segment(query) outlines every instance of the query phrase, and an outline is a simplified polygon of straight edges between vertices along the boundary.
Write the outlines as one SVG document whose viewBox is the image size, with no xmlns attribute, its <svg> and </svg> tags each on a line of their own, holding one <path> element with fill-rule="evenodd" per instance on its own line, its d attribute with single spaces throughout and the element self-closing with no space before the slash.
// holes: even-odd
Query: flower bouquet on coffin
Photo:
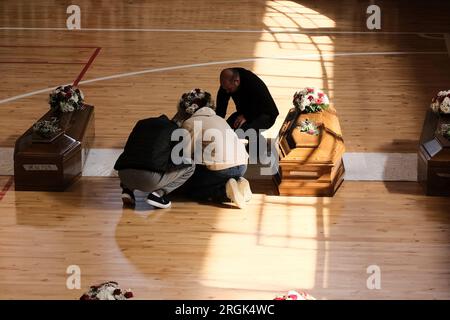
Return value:
<svg viewBox="0 0 450 320">
<path fill-rule="evenodd" d="M 326 94 L 322 91 L 318 89 L 309 87 L 300 90 L 295 93 L 293 99 L 293 104 L 300 113 L 300 115 L 297 121 L 296 128 L 293 133 L 293 138 L 297 147 L 316 147 L 320 144 L 320 140 L 322 131 L 323 121 L 322 111 L 329 108 L 329 100 Z"/>
<path fill-rule="evenodd" d="M 329 107 L 329 100 L 326 94 L 322 91 L 318 89 L 314 88 L 307 87 L 300 90 L 295 93 L 293 99 L 293 105 L 302 113 L 314 113 L 323 111 Z"/>
<path fill-rule="evenodd" d="M 442 123 L 440 132 L 444 137 L 445 138 L 450 141 L 450 124 L 443 124 Z"/>
<path fill-rule="evenodd" d="M 450 115 L 450 90 L 446 91 L 441 91 L 432 99 L 430 107 L 435 113 L 446 115 Z"/>
<path fill-rule="evenodd" d="M 33 132 L 32 138 L 33 142 L 40 142 L 49 143 L 53 141 L 63 133 L 59 125 L 59 121 L 57 117 L 53 117 L 48 120 L 41 120 L 35 123 L 32 128 Z"/>
<path fill-rule="evenodd" d="M 66 128 L 69 126 L 73 111 L 82 110 L 84 106 L 84 96 L 81 90 L 71 85 L 66 85 L 64 86 L 60 86 L 51 92 L 49 96 L 49 101 L 50 107 L 53 111 L 54 115 L 59 118 L 61 127 Z"/>
</svg>

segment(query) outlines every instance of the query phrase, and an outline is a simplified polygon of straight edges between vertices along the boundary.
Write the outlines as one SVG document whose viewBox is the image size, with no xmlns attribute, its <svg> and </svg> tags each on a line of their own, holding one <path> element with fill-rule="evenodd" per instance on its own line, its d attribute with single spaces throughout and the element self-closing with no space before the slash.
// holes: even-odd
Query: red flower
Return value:
<svg viewBox="0 0 450 320">
<path fill-rule="evenodd" d="M 314 97 L 312 96 L 308 96 L 309 101 L 313 101 L 314 99 Z"/>
<path fill-rule="evenodd" d="M 125 291 L 124 297 L 128 299 L 133 297 L 133 293 L 131 291 L 127 291 L 126 293 Z"/>
<path fill-rule="evenodd" d="M 322 104 L 323 103 L 323 99 L 322 98 L 318 98 L 316 101 L 317 104 Z"/>
<path fill-rule="evenodd" d="M 319 98 L 321 98 L 325 95 L 321 92 L 319 92 L 318 95 Z"/>
<path fill-rule="evenodd" d="M 314 89 L 312 88 L 306 88 L 308 93 L 310 93 L 314 92 Z"/>
</svg>

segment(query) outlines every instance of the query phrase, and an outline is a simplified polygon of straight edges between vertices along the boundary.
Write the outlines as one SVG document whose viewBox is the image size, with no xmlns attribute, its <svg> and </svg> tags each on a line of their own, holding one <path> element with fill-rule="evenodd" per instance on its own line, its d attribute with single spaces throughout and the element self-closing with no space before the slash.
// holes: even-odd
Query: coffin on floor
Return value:
<svg viewBox="0 0 450 320">
<path fill-rule="evenodd" d="M 450 126 L 450 115 L 439 115 L 429 110 L 426 115 L 420 140 L 418 155 L 418 179 L 425 191 L 426 195 L 437 196 L 450 196 L 450 141 L 442 135 L 442 126 Z"/>
<path fill-rule="evenodd" d="M 345 149 L 338 117 L 334 108 L 331 107 L 319 113 L 300 114 L 299 110 L 295 108 L 290 110 L 281 128 L 279 135 L 280 175 L 280 183 L 278 187 L 280 195 L 303 196 L 333 196 L 343 181 L 345 169 L 342 159 Z M 301 132 L 297 126 L 305 119 L 312 121 L 319 125 L 320 134 L 316 136 Z"/>
<path fill-rule="evenodd" d="M 63 191 L 77 179 L 81 176 L 83 167 L 89 150 L 95 136 L 94 115 L 94 106 L 84 105 L 83 109 L 68 113 L 55 114 L 52 110 L 45 114 L 40 120 L 49 120 L 53 117 L 57 117 L 60 121 L 60 126 L 63 130 L 57 135 L 50 138 L 41 138 L 34 134 L 31 126 L 16 142 L 14 153 L 14 168 L 15 190 L 22 191 Z"/>
</svg>

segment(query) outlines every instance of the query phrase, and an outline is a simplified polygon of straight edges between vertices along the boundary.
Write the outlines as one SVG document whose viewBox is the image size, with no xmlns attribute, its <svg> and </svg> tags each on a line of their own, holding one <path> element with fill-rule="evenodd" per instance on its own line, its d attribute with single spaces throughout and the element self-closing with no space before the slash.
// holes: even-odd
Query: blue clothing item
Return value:
<svg viewBox="0 0 450 320">
<path fill-rule="evenodd" d="M 190 197 L 200 200 L 210 200 L 218 202 L 223 202 L 231 200 L 227 197 L 225 186 L 228 180 L 232 178 L 237 180 L 244 175 L 247 169 L 247 165 L 241 165 L 221 170 L 214 171 L 208 169 L 203 165 L 197 165 L 194 173 L 188 182 L 188 187 L 187 192 Z"/>
</svg>

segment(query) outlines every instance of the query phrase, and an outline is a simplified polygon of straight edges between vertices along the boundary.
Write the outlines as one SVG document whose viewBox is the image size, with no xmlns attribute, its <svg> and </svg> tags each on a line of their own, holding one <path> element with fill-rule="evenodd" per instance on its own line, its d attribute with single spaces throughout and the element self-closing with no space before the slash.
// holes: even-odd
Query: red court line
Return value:
<svg viewBox="0 0 450 320">
<path fill-rule="evenodd" d="M 8 180 L 7 182 L 0 193 L 0 201 L 2 200 L 8 191 L 11 186 L 13 182 L 13 176 L 11 176 Z"/>
<path fill-rule="evenodd" d="M 77 86 L 89 68 L 101 49 L 101 47 L 97 47 L 96 49 L 83 69 L 75 80 L 73 84 L 75 86 Z"/>
<path fill-rule="evenodd" d="M 81 48 L 92 49 L 99 48 L 96 46 L 74 46 L 56 45 L 0 45 L 0 47 L 11 48 Z"/>
<path fill-rule="evenodd" d="M 86 62 L 57 62 L 39 61 L 0 61 L 0 64 L 86 64 Z"/>
</svg>

